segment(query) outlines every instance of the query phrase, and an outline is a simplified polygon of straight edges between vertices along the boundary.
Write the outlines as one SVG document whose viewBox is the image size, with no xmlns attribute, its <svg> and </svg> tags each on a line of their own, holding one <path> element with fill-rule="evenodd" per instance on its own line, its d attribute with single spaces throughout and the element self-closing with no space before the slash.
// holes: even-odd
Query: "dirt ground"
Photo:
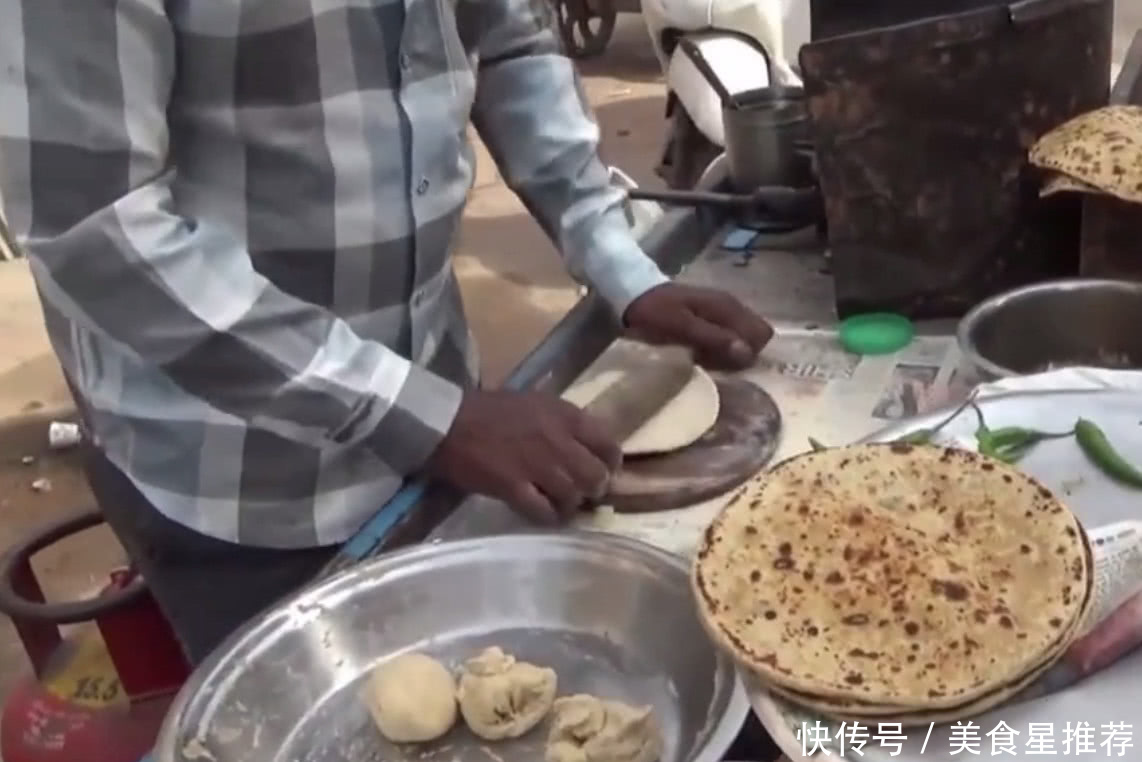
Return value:
<svg viewBox="0 0 1142 762">
<path fill-rule="evenodd" d="M 4 350 L 0 355 L 0 550 L 34 529 L 91 506 L 90 499 L 72 454 L 54 454 L 47 449 L 47 422 L 69 414 L 69 398 L 43 333 L 39 309 L 24 262 L 0 263 L 0 324 L 5 330 Z M 577 291 L 562 270 L 554 249 L 502 183 L 485 153 L 481 156 L 477 184 L 466 216 L 457 263 L 469 313 L 481 345 L 486 378 L 495 384 L 577 299 Z M 652 172 L 663 131 L 660 76 L 639 16 L 623 16 L 607 54 L 583 66 L 587 90 L 603 128 L 605 158 L 645 184 L 658 184 Z M 54 599 L 75 598 L 101 587 L 107 571 L 122 561 L 121 549 L 105 529 L 94 529 L 37 556 L 35 567 L 48 595 Z M 13 679 L 28 668 L 9 621 L 0 617 L 0 697 L 5 695 Z M 1119 0 L 1115 52 L 1121 57 L 1134 29 L 1142 25 L 1142 4 Z M 51 487 L 37 492 L 32 483 Z"/>
</svg>

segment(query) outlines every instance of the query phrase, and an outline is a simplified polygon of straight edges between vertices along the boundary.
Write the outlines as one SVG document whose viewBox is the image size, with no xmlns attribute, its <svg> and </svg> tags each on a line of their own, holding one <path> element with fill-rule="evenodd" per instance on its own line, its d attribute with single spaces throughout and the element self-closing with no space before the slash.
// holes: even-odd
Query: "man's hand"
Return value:
<svg viewBox="0 0 1142 762">
<path fill-rule="evenodd" d="M 550 395 L 504 391 L 467 391 L 449 431 L 429 461 L 428 472 L 465 491 L 497 497 L 536 522 L 552 524 L 575 513 L 587 498 L 602 498 L 609 484 L 610 476 L 621 464 L 621 449 L 603 424 L 569 403 Z"/>
<path fill-rule="evenodd" d="M 623 316 L 623 321 L 632 337 L 653 344 L 678 344 L 692 348 L 701 364 L 718 368 L 739 369 L 751 366 L 760 352 L 773 336 L 773 329 L 767 322 L 727 293 L 710 289 L 668 283 L 651 289 L 631 303 Z"/>
</svg>

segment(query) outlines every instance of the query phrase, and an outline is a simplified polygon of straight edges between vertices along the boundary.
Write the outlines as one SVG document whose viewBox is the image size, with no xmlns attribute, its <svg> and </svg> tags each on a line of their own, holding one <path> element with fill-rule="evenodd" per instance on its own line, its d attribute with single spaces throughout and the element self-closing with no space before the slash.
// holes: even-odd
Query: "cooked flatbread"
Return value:
<svg viewBox="0 0 1142 762">
<path fill-rule="evenodd" d="M 1011 700 L 1042 676 L 1062 658 L 1088 623 L 1087 619 L 1093 609 L 1095 576 L 1091 573 L 1081 613 L 1042 661 L 1026 674 L 992 692 L 957 707 L 917 712 L 911 707 L 867 703 L 855 700 L 827 699 L 802 693 L 754 679 L 773 694 L 823 715 L 846 721 L 859 721 L 868 724 L 876 722 L 898 722 L 905 726 L 910 726 L 952 722 L 985 713 Z M 1093 554 L 1085 530 L 1082 534 L 1088 567 L 1093 569 Z"/>
<path fill-rule="evenodd" d="M 1090 195 L 1107 195 L 1097 187 L 1060 173 L 1052 173 L 1043 184 L 1040 189 L 1040 196 L 1045 197 L 1066 192 Z"/>
<path fill-rule="evenodd" d="M 807 700 L 787 695 L 782 690 L 769 685 L 769 690 L 776 695 L 821 715 L 845 722 L 872 725 L 887 723 L 899 723 L 904 727 L 925 726 L 931 723 L 941 724 L 959 721 L 985 713 L 1002 705 L 1041 677 L 1066 650 L 1061 650 L 1045 663 L 1012 684 L 1002 686 L 994 691 L 957 707 L 916 712 L 912 710 L 902 708 L 886 712 L 861 714 L 848 709 L 839 709 L 822 700 Z"/>
<path fill-rule="evenodd" d="M 1087 185 L 1127 201 L 1142 203 L 1142 106 L 1113 105 L 1080 115 L 1043 136 L 1030 150 L 1029 159 L 1034 166 L 1058 172 Z"/>
<path fill-rule="evenodd" d="M 941 709 L 918 711 L 913 707 L 872 704 L 817 697 L 787 689 L 775 684 L 764 684 L 766 690 L 786 700 L 823 715 L 842 720 L 860 720 L 866 722 L 899 722 L 905 725 L 925 725 L 931 722 L 942 723 L 951 722 L 981 714 L 1005 703 L 1033 683 L 1058 662 L 1071 645 L 1078 630 L 1076 625 L 1047 653 L 1042 661 L 1025 674 L 991 692 L 958 706 Z"/>
<path fill-rule="evenodd" d="M 1041 663 L 1013 682 L 1003 685 L 991 692 L 955 707 L 918 711 L 905 707 L 890 708 L 885 705 L 876 705 L 876 710 L 870 711 L 855 704 L 841 707 L 826 699 L 812 698 L 770 685 L 768 689 L 775 694 L 820 714 L 842 721 L 870 724 L 888 722 L 899 723 L 904 727 L 954 722 L 983 714 L 1006 703 L 1040 678 L 1065 654 L 1072 638 L 1058 644 Z"/>
<path fill-rule="evenodd" d="M 752 479 L 727 505 L 705 533 L 691 576 L 703 621 L 717 642 L 767 682 L 813 696 L 913 708 L 913 712 L 954 708 L 994 692 L 1028 674 L 1064 639 L 1082 612 L 1092 575 L 1078 521 L 1050 491 L 1013 467 L 966 450 L 899 444 L 856 445 L 799 455 Z"/>
</svg>

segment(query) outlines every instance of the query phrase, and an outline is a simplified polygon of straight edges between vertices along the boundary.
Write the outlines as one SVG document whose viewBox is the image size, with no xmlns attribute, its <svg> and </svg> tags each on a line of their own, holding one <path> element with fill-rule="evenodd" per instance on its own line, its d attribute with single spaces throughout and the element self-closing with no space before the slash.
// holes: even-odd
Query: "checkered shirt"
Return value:
<svg viewBox="0 0 1142 762">
<path fill-rule="evenodd" d="M 570 60 L 562 55 L 543 0 L 0 0 L 0 191 L 9 223 L 29 257 L 53 345 L 101 447 L 164 515 L 210 536 L 249 545 L 290 549 L 343 542 L 424 463 L 448 428 L 477 366 L 449 253 L 475 169 L 466 130 L 470 117 L 506 179 L 559 248 L 572 275 L 596 289 L 617 311 L 666 278 L 631 238 L 617 192 L 597 156 L 598 134 Z"/>
</svg>

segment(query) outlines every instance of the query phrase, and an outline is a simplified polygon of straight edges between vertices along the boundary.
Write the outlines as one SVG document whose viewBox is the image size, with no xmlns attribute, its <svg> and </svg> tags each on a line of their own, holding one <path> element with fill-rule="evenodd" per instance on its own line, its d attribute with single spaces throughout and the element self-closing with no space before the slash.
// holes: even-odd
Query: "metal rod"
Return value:
<svg viewBox="0 0 1142 762">
<path fill-rule="evenodd" d="M 630 199 L 654 201 L 665 204 L 696 206 L 714 206 L 734 208 L 747 207 L 755 203 L 754 195 L 716 192 L 710 191 L 631 189 L 628 193 Z"/>
</svg>

